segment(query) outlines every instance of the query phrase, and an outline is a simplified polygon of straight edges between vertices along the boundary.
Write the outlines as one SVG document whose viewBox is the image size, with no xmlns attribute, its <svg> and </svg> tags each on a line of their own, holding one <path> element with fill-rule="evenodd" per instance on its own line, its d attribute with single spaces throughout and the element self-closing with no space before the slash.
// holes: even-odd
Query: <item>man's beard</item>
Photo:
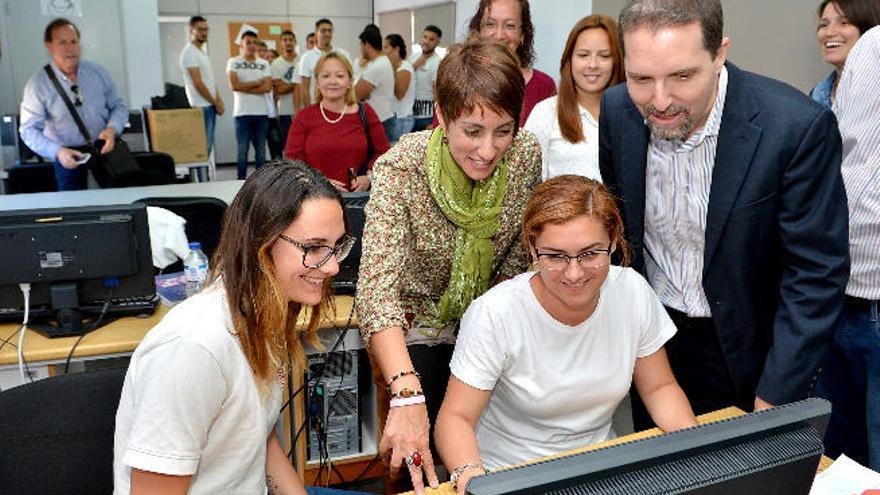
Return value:
<svg viewBox="0 0 880 495">
<path fill-rule="evenodd" d="M 665 140 L 678 141 L 684 141 L 693 129 L 696 122 L 689 110 L 685 107 L 677 104 L 672 104 L 663 112 L 658 111 L 655 106 L 649 104 L 644 110 L 645 119 L 645 123 L 655 137 Z M 682 112 L 684 118 L 681 123 L 673 127 L 663 126 L 650 119 L 651 116 L 668 117 Z"/>
</svg>

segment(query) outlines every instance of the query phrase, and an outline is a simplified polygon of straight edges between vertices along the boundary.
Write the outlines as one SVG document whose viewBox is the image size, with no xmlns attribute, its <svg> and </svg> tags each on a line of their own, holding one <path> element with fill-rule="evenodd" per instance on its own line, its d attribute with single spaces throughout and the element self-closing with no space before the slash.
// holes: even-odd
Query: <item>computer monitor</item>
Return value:
<svg viewBox="0 0 880 495">
<path fill-rule="evenodd" d="M 354 294 L 357 286 L 359 267 L 362 250 L 362 241 L 365 223 L 365 208 L 369 198 L 369 192 L 352 192 L 342 194 L 346 210 L 346 215 L 352 235 L 357 239 L 348 256 L 340 263 L 339 272 L 332 278 L 332 287 L 337 294 Z"/>
<path fill-rule="evenodd" d="M 810 399 L 714 423 L 591 451 L 495 472 L 472 478 L 467 485 L 467 493 L 475 495 L 528 494 L 616 494 L 637 495 L 660 494 L 740 495 L 805 495 L 809 493 L 823 450 L 822 440 L 831 410 L 830 403 L 821 399 Z"/>
<path fill-rule="evenodd" d="M 145 204 L 136 204 L 0 211 L 0 250 L 4 266 L 0 273 L 0 321 L 22 321 L 24 314 L 24 299 L 19 283 L 30 283 L 29 308 L 29 326 L 52 338 L 82 334 L 123 314 L 151 314 L 157 302 L 153 274 L 150 241 Z"/>
</svg>

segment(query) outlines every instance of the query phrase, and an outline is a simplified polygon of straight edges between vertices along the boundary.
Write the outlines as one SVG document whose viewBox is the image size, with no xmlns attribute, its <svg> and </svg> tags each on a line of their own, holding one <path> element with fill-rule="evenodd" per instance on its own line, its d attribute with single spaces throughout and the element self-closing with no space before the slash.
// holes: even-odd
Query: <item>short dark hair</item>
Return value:
<svg viewBox="0 0 880 495">
<path fill-rule="evenodd" d="M 631 0 L 620 12 L 618 24 L 621 48 L 625 54 L 624 34 L 639 28 L 646 27 L 653 31 L 666 27 L 679 27 L 698 22 L 701 28 L 703 37 L 703 46 L 714 58 L 717 54 L 722 42 L 723 34 L 723 11 L 720 0 Z"/>
<path fill-rule="evenodd" d="M 306 37 L 307 40 L 316 36 L 315 32 L 309 32 Z"/>
<path fill-rule="evenodd" d="M 248 30 L 241 34 L 241 40 L 245 40 L 243 39 L 247 37 L 252 37 L 258 40 L 259 39 L 257 34 L 254 31 Z"/>
<path fill-rule="evenodd" d="M 876 0 L 823 0 L 819 6 L 817 13 L 820 19 L 828 4 L 834 4 L 839 11 L 847 18 L 850 23 L 856 26 L 859 31 L 860 35 L 864 33 L 873 27 L 880 24 L 880 3 Z"/>
<path fill-rule="evenodd" d="M 283 37 L 287 35 L 288 35 L 296 39 L 296 36 L 294 32 L 290 30 L 283 30 L 280 36 Z"/>
<path fill-rule="evenodd" d="M 381 51 L 382 49 L 382 38 L 380 29 L 374 24 L 368 24 L 360 34 L 358 38 L 363 43 L 369 45 L 375 49 Z"/>
<path fill-rule="evenodd" d="M 432 32 L 436 34 L 438 38 L 442 38 L 442 32 L 440 28 L 435 25 L 429 25 L 425 27 L 423 31 L 428 31 Z"/>
<path fill-rule="evenodd" d="M 53 40 L 53 36 L 54 32 L 57 28 L 69 26 L 73 28 L 76 33 L 78 38 L 81 38 L 80 32 L 77 27 L 74 23 L 65 18 L 56 18 L 47 25 L 44 34 L 44 43 L 51 43 Z"/>
<path fill-rule="evenodd" d="M 401 59 L 406 59 L 407 54 L 407 50 L 405 42 L 401 35 L 397 34 L 390 34 L 385 37 L 385 39 L 389 44 L 392 47 L 398 50 Z"/>
<path fill-rule="evenodd" d="M 466 42 L 451 46 L 447 54 L 440 63 L 436 78 L 436 101 L 447 125 L 462 116 L 473 111 L 479 106 L 484 106 L 499 114 L 507 114 L 513 118 L 515 130 L 518 130 L 525 90 L 525 84 L 518 58 L 506 45 L 476 36 L 470 36 Z"/>
<path fill-rule="evenodd" d="M 316 29 L 322 24 L 329 24 L 332 28 L 333 24 L 328 18 L 322 18 L 317 21 L 316 21 L 315 25 Z"/>
<path fill-rule="evenodd" d="M 195 15 L 190 18 L 189 23 L 189 27 L 191 28 L 195 27 L 196 24 L 200 22 L 207 22 L 207 21 L 203 16 Z"/>
<path fill-rule="evenodd" d="M 519 59 L 521 67 L 531 67 L 535 60 L 534 41 L 534 27 L 530 15 L 530 9 L 528 0 L 518 0 L 521 11 L 521 23 L 522 41 L 516 49 L 516 54 Z M 479 34 L 481 30 L 483 19 L 487 11 L 496 0 L 480 0 L 476 14 L 471 19 L 469 25 L 469 30 L 471 34 Z"/>
</svg>

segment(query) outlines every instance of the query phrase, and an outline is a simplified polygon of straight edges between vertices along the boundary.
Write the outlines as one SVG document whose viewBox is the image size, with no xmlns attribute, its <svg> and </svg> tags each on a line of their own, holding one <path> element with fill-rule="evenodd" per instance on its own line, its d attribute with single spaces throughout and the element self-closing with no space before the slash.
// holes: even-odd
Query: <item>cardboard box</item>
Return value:
<svg viewBox="0 0 880 495">
<path fill-rule="evenodd" d="M 147 118 L 149 129 L 151 150 L 164 152 L 169 154 L 173 157 L 176 164 L 184 164 L 208 161 L 206 135 L 203 110 L 199 108 L 191 108 L 189 109 L 155 110 L 147 110 Z"/>
</svg>

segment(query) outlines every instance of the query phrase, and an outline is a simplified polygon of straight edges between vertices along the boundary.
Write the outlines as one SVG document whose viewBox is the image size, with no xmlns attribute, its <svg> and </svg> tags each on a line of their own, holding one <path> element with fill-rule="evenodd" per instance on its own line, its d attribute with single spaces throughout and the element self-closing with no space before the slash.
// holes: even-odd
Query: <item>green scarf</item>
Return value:
<svg viewBox="0 0 880 495">
<path fill-rule="evenodd" d="M 446 218 L 455 224 L 457 228 L 450 278 L 447 288 L 437 304 L 437 313 L 441 326 L 459 320 L 473 299 L 479 296 L 488 289 L 495 252 L 492 239 L 499 229 L 501 208 L 507 185 L 507 160 L 506 155 L 497 166 L 490 177 L 480 181 L 471 180 L 451 156 L 443 128 L 437 128 L 433 133 L 428 145 L 426 157 L 426 172 L 430 190 L 434 200 Z"/>
</svg>

